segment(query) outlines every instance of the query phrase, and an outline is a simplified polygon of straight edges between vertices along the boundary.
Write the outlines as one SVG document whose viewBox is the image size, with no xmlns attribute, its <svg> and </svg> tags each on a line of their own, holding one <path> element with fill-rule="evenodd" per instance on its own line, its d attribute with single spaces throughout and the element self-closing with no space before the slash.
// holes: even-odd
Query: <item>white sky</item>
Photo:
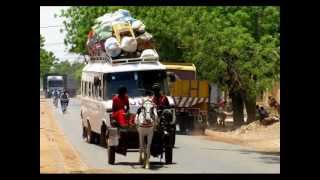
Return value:
<svg viewBox="0 0 320 180">
<path fill-rule="evenodd" d="M 63 41 L 64 43 L 65 32 L 61 33 L 60 34 L 60 29 L 64 29 L 63 22 L 63 18 L 58 17 L 54 18 L 54 14 L 60 14 L 61 9 L 66 9 L 70 6 L 41 6 L 40 8 L 40 32 L 43 37 L 44 35 L 45 41 L 45 49 L 54 53 L 57 58 L 63 61 L 64 60 L 74 61 L 78 59 L 79 55 L 68 53 L 67 48 L 64 44 Z M 48 26 L 59 26 L 57 27 L 47 27 Z M 41 28 L 42 27 L 46 27 L 48 28 Z"/>
</svg>

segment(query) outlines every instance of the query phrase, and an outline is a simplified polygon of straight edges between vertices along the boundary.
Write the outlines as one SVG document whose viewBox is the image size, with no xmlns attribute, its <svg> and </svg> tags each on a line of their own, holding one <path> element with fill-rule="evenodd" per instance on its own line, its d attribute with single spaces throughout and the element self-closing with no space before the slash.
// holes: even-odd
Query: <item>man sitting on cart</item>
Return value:
<svg viewBox="0 0 320 180">
<path fill-rule="evenodd" d="M 166 96 L 161 94 L 160 91 L 161 89 L 160 84 L 156 83 L 152 86 L 152 89 L 154 93 L 153 99 L 152 100 L 155 105 L 156 105 L 160 119 L 160 128 L 165 131 L 164 132 L 165 134 L 169 133 L 167 132 L 169 125 L 169 120 L 171 120 L 171 112 L 165 111 L 164 110 L 170 107 L 170 105 L 167 97 Z"/>
<path fill-rule="evenodd" d="M 157 109 L 162 111 L 163 110 L 169 107 L 170 106 L 169 103 L 168 98 L 160 93 L 161 88 L 160 85 L 161 84 L 155 83 L 152 87 L 152 89 L 154 93 L 153 102 L 157 107 Z"/>
<path fill-rule="evenodd" d="M 128 126 L 128 121 L 126 116 L 129 111 L 129 102 L 127 94 L 127 88 L 123 86 L 121 86 L 118 90 L 118 95 L 114 96 L 112 100 L 113 101 L 112 108 L 112 117 L 116 122 L 113 123 L 117 125 L 115 126 L 126 127 Z"/>
<path fill-rule="evenodd" d="M 120 139 L 119 144 L 117 148 L 117 152 L 126 155 L 127 147 L 127 133 L 126 129 L 128 126 L 128 120 L 129 104 L 129 100 L 127 94 L 127 88 L 123 86 L 121 86 L 118 90 L 118 95 L 114 96 L 112 100 L 112 120 L 111 122 L 113 126 L 120 128 Z"/>
</svg>

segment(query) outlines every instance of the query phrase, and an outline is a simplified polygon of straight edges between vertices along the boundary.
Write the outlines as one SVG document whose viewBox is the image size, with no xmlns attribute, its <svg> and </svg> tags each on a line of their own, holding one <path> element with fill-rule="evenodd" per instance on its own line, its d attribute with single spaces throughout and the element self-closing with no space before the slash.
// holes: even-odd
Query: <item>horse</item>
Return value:
<svg viewBox="0 0 320 180">
<path fill-rule="evenodd" d="M 137 113 L 135 120 L 138 127 L 137 128 L 139 136 L 139 161 L 142 165 L 143 162 L 143 167 L 147 169 L 151 168 L 150 167 L 149 160 L 150 156 L 150 152 L 152 141 L 154 130 L 154 129 L 157 125 L 158 116 L 156 108 L 151 98 L 147 98 L 145 99 L 144 99 L 141 107 L 140 108 L 139 113 Z M 144 158 L 142 158 L 142 153 L 144 154 Z M 145 142 L 145 138 L 147 138 L 147 142 Z"/>
</svg>

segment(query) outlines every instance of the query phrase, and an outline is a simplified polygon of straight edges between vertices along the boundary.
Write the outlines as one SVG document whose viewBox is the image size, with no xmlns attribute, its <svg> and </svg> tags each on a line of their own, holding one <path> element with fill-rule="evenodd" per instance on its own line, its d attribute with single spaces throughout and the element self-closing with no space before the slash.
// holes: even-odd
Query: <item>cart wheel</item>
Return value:
<svg viewBox="0 0 320 180">
<path fill-rule="evenodd" d="M 115 163 L 115 148 L 117 147 L 113 146 L 109 146 L 108 149 L 108 163 L 112 165 Z"/>
<path fill-rule="evenodd" d="M 106 126 L 103 122 L 103 125 L 101 126 L 100 139 L 99 137 L 100 141 L 100 145 L 104 147 L 107 147 L 106 130 Z"/>
<path fill-rule="evenodd" d="M 95 138 L 94 134 L 91 130 L 91 127 L 89 121 L 88 122 L 88 127 L 86 129 L 86 136 L 87 134 L 86 140 L 88 143 L 93 144 L 95 140 Z"/>
<path fill-rule="evenodd" d="M 182 116 L 178 116 L 178 118 L 177 116 L 178 120 L 179 130 L 180 128 L 179 132 L 181 133 L 185 133 L 186 129 L 185 121 L 183 119 L 185 118 Z"/>
<path fill-rule="evenodd" d="M 82 137 L 84 140 L 87 136 L 87 132 L 86 128 L 83 124 L 82 122 Z"/>
<path fill-rule="evenodd" d="M 172 162 L 172 148 L 171 148 L 167 147 L 169 148 L 165 148 L 165 160 L 166 164 L 171 164 Z"/>
</svg>

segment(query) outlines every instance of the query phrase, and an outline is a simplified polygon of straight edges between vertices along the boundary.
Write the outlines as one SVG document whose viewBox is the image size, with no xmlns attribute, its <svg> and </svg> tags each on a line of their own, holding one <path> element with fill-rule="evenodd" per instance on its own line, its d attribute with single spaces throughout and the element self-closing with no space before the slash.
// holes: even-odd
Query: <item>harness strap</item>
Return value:
<svg viewBox="0 0 320 180">
<path fill-rule="evenodd" d="M 142 127 L 152 127 L 154 126 L 150 123 L 143 123 L 138 126 Z"/>
<path fill-rule="evenodd" d="M 147 128 L 152 127 L 154 126 L 150 125 L 140 125 L 139 127 Z"/>
</svg>

